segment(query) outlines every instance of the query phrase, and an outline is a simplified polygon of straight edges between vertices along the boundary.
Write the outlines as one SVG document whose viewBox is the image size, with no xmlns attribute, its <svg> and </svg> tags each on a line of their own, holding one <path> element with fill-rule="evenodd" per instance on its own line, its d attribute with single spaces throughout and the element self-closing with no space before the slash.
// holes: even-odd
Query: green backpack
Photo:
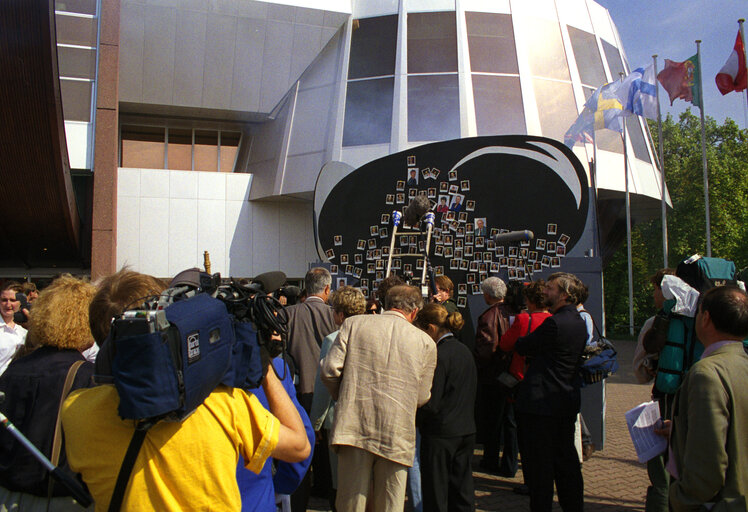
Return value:
<svg viewBox="0 0 748 512">
<path fill-rule="evenodd" d="M 699 360 L 704 350 L 703 346 L 696 336 L 695 329 L 695 318 L 673 313 L 672 309 L 675 304 L 675 300 L 667 300 L 663 308 L 669 319 L 667 339 L 659 357 L 658 369 L 655 384 L 656 389 L 667 394 L 674 394 L 680 386 L 684 375 L 695 362 Z"/>
</svg>

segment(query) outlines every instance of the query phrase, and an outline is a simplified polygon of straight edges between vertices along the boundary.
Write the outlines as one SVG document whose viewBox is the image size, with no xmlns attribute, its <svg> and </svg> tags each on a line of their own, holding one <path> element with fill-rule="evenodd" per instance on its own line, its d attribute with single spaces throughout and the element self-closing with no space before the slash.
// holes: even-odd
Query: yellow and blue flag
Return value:
<svg viewBox="0 0 748 512">
<path fill-rule="evenodd" d="M 576 142 L 590 143 L 594 142 L 594 134 L 595 130 L 606 128 L 622 133 L 624 124 L 624 113 L 623 106 L 617 96 L 616 81 L 599 87 L 586 102 L 583 110 L 575 122 L 565 134 L 564 142 L 568 147 L 572 148 Z"/>
</svg>

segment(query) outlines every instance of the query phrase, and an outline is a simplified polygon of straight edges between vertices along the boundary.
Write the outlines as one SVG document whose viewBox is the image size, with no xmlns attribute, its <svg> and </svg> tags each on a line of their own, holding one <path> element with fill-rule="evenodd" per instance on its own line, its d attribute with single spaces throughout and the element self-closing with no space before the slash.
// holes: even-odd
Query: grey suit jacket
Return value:
<svg viewBox="0 0 748 512">
<path fill-rule="evenodd" d="M 354 446 L 406 466 L 412 466 L 415 450 L 415 422 L 416 408 L 428 402 L 437 358 L 436 344 L 426 333 L 413 326 L 398 312 L 388 311 L 381 315 L 362 315 L 350 317 L 343 322 L 338 336 L 321 366 L 321 379 L 337 402 L 330 444 Z"/>
<path fill-rule="evenodd" d="M 302 303 L 291 306 L 287 308 L 289 318 L 288 327 L 288 353 L 292 356 L 299 376 L 298 394 L 311 394 L 314 389 L 314 383 L 319 365 L 320 346 L 325 337 L 338 329 L 334 320 L 332 308 L 325 303 L 320 298 L 312 296 Z M 302 401 L 302 405 L 308 410 L 311 404 L 311 399 Z"/>
<path fill-rule="evenodd" d="M 673 412 L 673 427 L 670 440 L 679 477 L 670 487 L 671 511 L 699 511 L 703 503 L 737 499 L 748 494 L 748 356 L 744 351 L 742 343 L 732 343 L 721 347 L 694 364 L 686 376 L 676 397 Z M 742 504 L 733 510 L 746 510 L 744 497 Z"/>
</svg>

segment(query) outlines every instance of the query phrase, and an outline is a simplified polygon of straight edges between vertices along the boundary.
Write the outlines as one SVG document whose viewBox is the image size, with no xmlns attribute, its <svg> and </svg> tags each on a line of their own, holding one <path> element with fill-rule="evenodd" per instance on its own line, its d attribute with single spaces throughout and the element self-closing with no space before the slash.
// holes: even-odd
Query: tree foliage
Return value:
<svg viewBox="0 0 748 512">
<path fill-rule="evenodd" d="M 739 270 L 748 264 L 748 130 L 742 130 L 729 118 L 721 125 L 708 116 L 705 123 L 711 227 L 712 256 L 733 260 Z M 663 122 L 664 157 L 666 181 L 673 205 L 667 215 L 669 254 L 669 266 L 675 268 L 680 261 L 695 253 L 706 255 L 705 203 L 701 143 L 701 125 L 699 117 L 689 110 L 681 114 L 677 122 L 669 115 Z M 632 254 L 635 325 L 640 326 L 653 311 L 651 296 L 652 289 L 648 278 L 662 266 L 662 242 L 661 221 L 659 217 L 634 226 L 632 230 Z M 629 312 L 628 295 L 627 247 L 625 240 L 604 270 L 606 319 L 608 326 L 615 329 L 628 324 Z M 650 123 L 650 130 L 659 151 L 656 123 Z"/>
</svg>

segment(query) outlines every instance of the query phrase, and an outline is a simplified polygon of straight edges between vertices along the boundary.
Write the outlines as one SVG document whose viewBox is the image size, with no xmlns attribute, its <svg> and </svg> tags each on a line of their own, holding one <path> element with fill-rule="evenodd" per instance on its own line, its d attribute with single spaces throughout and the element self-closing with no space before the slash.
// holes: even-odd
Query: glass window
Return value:
<svg viewBox="0 0 748 512">
<path fill-rule="evenodd" d="M 218 131 L 195 130 L 194 139 L 194 169 L 198 171 L 218 171 Z"/>
<path fill-rule="evenodd" d="M 620 53 L 618 49 L 604 40 L 602 40 L 602 45 L 605 53 L 606 59 L 611 75 L 611 80 L 618 80 L 620 77 L 620 73 L 625 73 L 625 72 Z"/>
<path fill-rule="evenodd" d="M 634 151 L 635 157 L 638 159 L 651 163 L 651 160 L 647 149 L 645 140 L 640 123 L 639 122 L 638 116 L 630 116 L 626 118 L 626 125 L 630 141 Z"/>
<path fill-rule="evenodd" d="M 241 137 L 241 133 L 237 132 L 233 132 L 221 131 L 220 152 L 220 172 L 233 172 L 240 141 Z"/>
<path fill-rule="evenodd" d="M 576 62 L 579 72 L 581 83 L 595 87 L 598 87 L 607 82 L 602 61 L 594 35 L 571 26 L 567 26 Z"/>
<path fill-rule="evenodd" d="M 571 84 L 539 79 L 534 79 L 533 81 L 542 135 L 562 141 L 566 132 L 578 115 Z"/>
<path fill-rule="evenodd" d="M 96 51 L 92 49 L 65 47 L 58 47 L 57 49 L 59 68 L 59 76 L 64 77 L 90 79 L 95 79 Z"/>
<path fill-rule="evenodd" d="M 86 81 L 60 79 L 61 93 L 64 119 L 70 121 L 74 121 L 91 122 L 91 101 L 92 82 Z"/>
<path fill-rule="evenodd" d="M 170 128 L 168 131 L 168 140 L 167 153 L 168 169 L 177 170 L 192 170 L 192 130 L 188 129 L 174 129 Z"/>
<path fill-rule="evenodd" d="M 491 76 L 473 74 L 472 78 L 476 117 L 477 135 L 526 134 L 526 129 L 519 77 Z"/>
<path fill-rule="evenodd" d="M 459 113 L 458 80 L 457 75 L 448 75 L 408 76 L 408 141 L 435 141 L 452 139 L 460 137 Z"/>
<path fill-rule="evenodd" d="M 394 75 L 397 38 L 397 16 L 382 16 L 377 17 L 354 20 L 351 41 L 348 79 L 377 76 Z"/>
<path fill-rule="evenodd" d="M 457 72 L 456 18 L 454 12 L 429 12 L 408 14 L 408 73 L 449 72 Z"/>
<path fill-rule="evenodd" d="M 466 18 L 471 70 L 475 72 L 503 73 L 514 74 L 518 73 L 515 42 L 511 16 L 507 14 L 487 13 L 466 12 Z"/>
<path fill-rule="evenodd" d="M 551 21 L 539 18 L 529 18 L 525 23 L 526 30 L 524 32 L 525 42 L 528 52 L 530 66 L 533 76 L 551 78 L 570 81 L 570 77 L 559 24 Z"/>
<path fill-rule="evenodd" d="M 96 18 L 88 17 L 74 16 L 62 14 L 55 15 L 57 42 L 59 44 L 68 44 L 91 47 L 96 47 L 97 35 L 97 22 Z"/>
<path fill-rule="evenodd" d="M 394 78 L 382 78 L 378 79 L 348 82 L 347 86 L 345 118 L 344 123 L 343 146 L 351 146 L 372 144 L 389 143 L 391 136 L 393 92 L 394 84 Z"/>
<path fill-rule="evenodd" d="M 96 0 L 55 0 L 55 10 L 58 11 L 95 15 L 96 13 Z"/>
<path fill-rule="evenodd" d="M 165 130 L 161 127 L 127 126 L 122 126 L 121 131 L 121 166 L 133 168 L 160 169 L 164 169 L 165 135 Z"/>
</svg>

